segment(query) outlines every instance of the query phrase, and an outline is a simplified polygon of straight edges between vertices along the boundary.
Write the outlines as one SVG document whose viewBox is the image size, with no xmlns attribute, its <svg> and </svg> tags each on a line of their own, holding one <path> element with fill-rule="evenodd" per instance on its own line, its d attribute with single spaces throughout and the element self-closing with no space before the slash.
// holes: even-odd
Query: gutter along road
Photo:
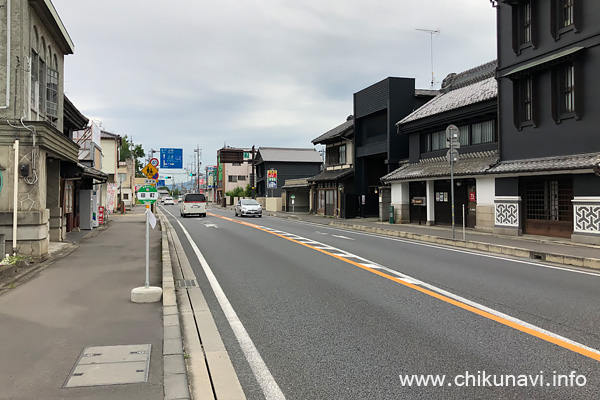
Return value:
<svg viewBox="0 0 600 400">
<path fill-rule="evenodd" d="M 177 207 L 163 207 L 183 245 L 248 398 L 327 399 L 468 398 L 596 398 L 600 382 L 600 323 L 598 273 L 485 254 L 273 218 L 238 218 L 230 210 L 210 209 L 207 218 L 179 218 Z M 409 384 L 403 379 L 416 375 L 446 375 L 443 386 Z"/>
</svg>

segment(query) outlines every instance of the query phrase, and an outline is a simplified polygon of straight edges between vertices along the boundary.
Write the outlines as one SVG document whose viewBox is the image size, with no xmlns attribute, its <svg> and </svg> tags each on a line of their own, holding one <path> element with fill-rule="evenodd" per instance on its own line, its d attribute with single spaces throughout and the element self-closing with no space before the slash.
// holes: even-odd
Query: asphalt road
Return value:
<svg viewBox="0 0 600 400">
<path fill-rule="evenodd" d="M 170 217 L 192 264 L 248 398 L 277 398 L 276 393 L 265 389 L 265 376 L 271 377 L 286 399 L 505 398 L 596 398 L 599 387 L 600 331 L 598 282 L 600 274 L 554 267 L 549 265 L 488 255 L 273 218 L 238 218 L 229 210 L 210 209 L 207 218 L 180 218 L 177 207 L 167 206 L 165 210 L 178 217 Z M 178 222 L 183 226 L 197 246 L 264 363 L 261 368 L 238 341 L 205 273 Z M 408 384 L 402 380 L 420 374 L 446 376 L 442 386 Z"/>
</svg>

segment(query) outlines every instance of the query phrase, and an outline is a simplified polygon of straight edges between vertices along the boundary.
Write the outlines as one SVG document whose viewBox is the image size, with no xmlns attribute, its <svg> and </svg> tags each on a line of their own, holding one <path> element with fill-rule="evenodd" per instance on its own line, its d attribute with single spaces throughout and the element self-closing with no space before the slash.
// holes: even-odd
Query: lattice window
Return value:
<svg viewBox="0 0 600 400">
<path fill-rule="evenodd" d="M 570 181 L 566 180 L 553 180 L 534 182 L 528 183 L 526 187 L 526 218 L 530 220 L 563 221 L 568 221 L 572 220 L 572 185 Z"/>
</svg>

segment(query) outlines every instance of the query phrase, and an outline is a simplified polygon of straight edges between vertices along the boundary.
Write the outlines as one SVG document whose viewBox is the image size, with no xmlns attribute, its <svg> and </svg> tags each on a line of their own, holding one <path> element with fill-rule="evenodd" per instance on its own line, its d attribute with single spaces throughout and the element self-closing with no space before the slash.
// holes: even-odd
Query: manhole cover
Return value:
<svg viewBox="0 0 600 400">
<path fill-rule="evenodd" d="M 63 386 L 65 388 L 91 386 L 111 385 L 135 383 L 147 383 L 151 349 L 151 344 L 143 344 L 141 345 L 97 346 L 86 347 L 81 354 L 77 362 Z"/>
</svg>

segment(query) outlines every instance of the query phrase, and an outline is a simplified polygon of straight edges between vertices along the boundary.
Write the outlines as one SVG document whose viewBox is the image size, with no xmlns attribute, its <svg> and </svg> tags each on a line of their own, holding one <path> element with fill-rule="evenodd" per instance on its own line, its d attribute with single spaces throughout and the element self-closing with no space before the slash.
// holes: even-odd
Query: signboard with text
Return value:
<svg viewBox="0 0 600 400">
<path fill-rule="evenodd" d="M 277 188 L 277 170 L 268 170 L 267 173 L 267 188 L 269 189 L 273 189 Z"/>
<path fill-rule="evenodd" d="M 160 148 L 160 164 L 161 168 L 168 169 L 183 169 L 183 149 L 173 148 Z"/>
</svg>

